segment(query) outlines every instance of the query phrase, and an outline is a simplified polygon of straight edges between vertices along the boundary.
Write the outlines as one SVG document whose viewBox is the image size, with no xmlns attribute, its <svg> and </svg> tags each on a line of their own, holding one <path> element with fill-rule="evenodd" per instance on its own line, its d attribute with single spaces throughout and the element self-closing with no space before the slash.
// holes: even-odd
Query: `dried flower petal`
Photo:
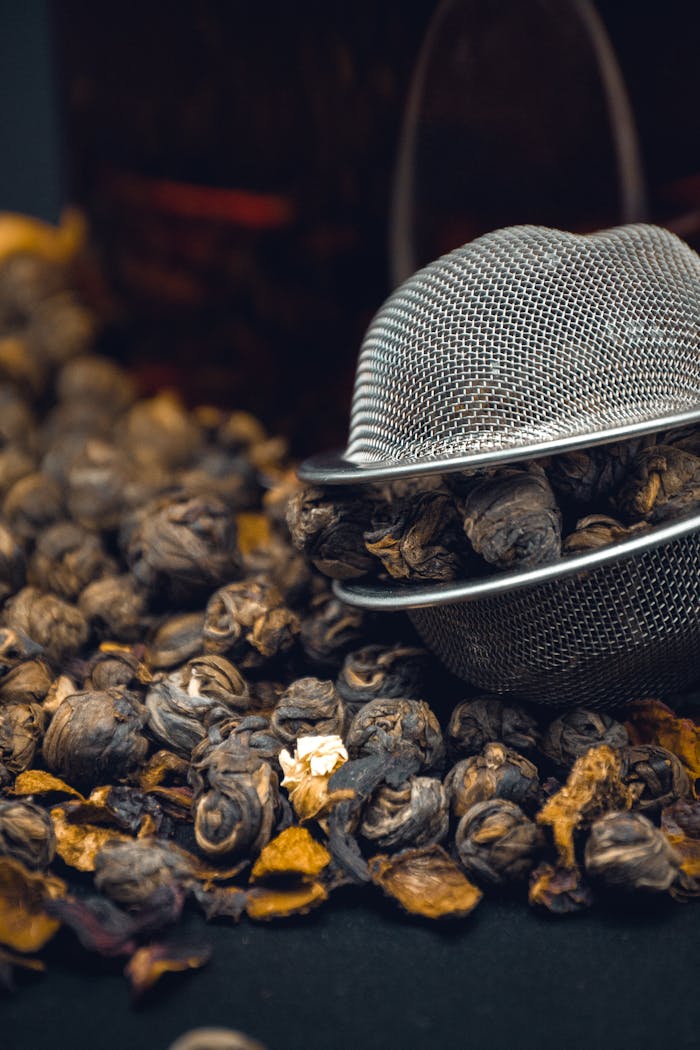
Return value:
<svg viewBox="0 0 700 1050">
<path fill-rule="evenodd" d="M 129 981 L 133 994 L 136 1000 L 157 983 L 165 973 L 179 973 L 200 968 L 208 962 L 212 953 L 211 946 L 186 944 L 180 945 L 170 943 L 162 944 L 156 943 L 139 948 L 132 956 L 124 971 Z"/>
<path fill-rule="evenodd" d="M 65 883 L 56 877 L 29 871 L 19 861 L 9 857 L 0 857 L 0 943 L 17 951 L 30 953 L 40 950 L 58 930 L 61 923 L 47 913 L 45 904 L 48 899 L 64 895 L 66 888 Z"/>
<path fill-rule="evenodd" d="M 36 795 L 68 795 L 84 802 L 84 797 L 81 793 L 54 775 L 43 770 L 26 770 L 16 777 L 12 793 L 17 796 Z"/>
<path fill-rule="evenodd" d="M 331 854 L 311 836 L 307 829 L 299 827 L 289 827 L 283 831 L 263 848 L 251 871 L 250 882 L 259 882 L 276 876 L 297 876 L 303 880 L 314 879 L 331 862 Z"/>
<path fill-rule="evenodd" d="M 56 839 L 56 852 L 67 865 L 81 871 L 94 871 L 97 854 L 111 841 L 131 841 L 127 836 L 111 828 L 97 825 L 86 822 L 72 823 L 70 819 L 70 810 L 65 808 L 73 804 L 66 803 L 53 808 L 50 812 Z"/>
<path fill-rule="evenodd" d="M 678 717 L 671 709 L 659 701 L 651 699 L 634 702 L 624 709 L 628 719 L 626 723 L 632 744 L 657 744 L 674 753 L 684 764 L 691 778 L 694 792 L 699 790 L 695 783 L 700 777 L 700 728 L 691 719 Z"/>
<path fill-rule="evenodd" d="M 372 881 L 381 887 L 387 895 L 394 898 L 408 913 L 433 918 L 463 918 L 472 911 L 482 897 L 481 891 L 468 880 L 458 866 L 441 847 L 436 845 L 417 849 L 408 849 L 392 856 L 378 855 L 369 860 L 369 868 Z"/>
<path fill-rule="evenodd" d="M 555 844 L 563 866 L 569 868 L 576 866 L 573 832 L 609 810 L 630 808 L 634 800 L 632 792 L 621 780 L 623 764 L 621 756 L 606 745 L 600 745 L 589 750 L 576 760 L 565 785 L 547 801 L 537 816 L 537 823 L 552 828 Z"/>
<path fill-rule="evenodd" d="M 257 887 L 247 892 L 246 912 L 250 919 L 265 921 L 300 914 L 305 914 L 328 899 L 328 892 L 324 886 L 317 882 L 309 882 L 290 888 Z"/>
</svg>

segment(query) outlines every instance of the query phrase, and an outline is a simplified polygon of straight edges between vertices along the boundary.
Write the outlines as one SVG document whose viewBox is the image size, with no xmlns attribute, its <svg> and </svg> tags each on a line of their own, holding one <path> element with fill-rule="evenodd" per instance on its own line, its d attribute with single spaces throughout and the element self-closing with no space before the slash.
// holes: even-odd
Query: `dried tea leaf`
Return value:
<svg viewBox="0 0 700 1050">
<path fill-rule="evenodd" d="M 55 876 L 31 872 L 18 861 L 8 857 L 0 857 L 0 943 L 20 952 L 34 952 L 39 950 L 54 936 L 61 922 L 47 913 L 46 904 L 48 900 L 64 895 L 66 888 L 65 882 Z"/>
<path fill-rule="evenodd" d="M 589 750 L 576 760 L 565 785 L 546 802 L 536 819 L 538 823 L 552 828 L 555 844 L 563 866 L 569 868 L 576 867 L 574 843 L 574 831 L 609 810 L 625 810 L 630 808 L 634 800 L 633 792 L 621 781 L 622 761 L 618 753 L 606 745 L 600 745 Z"/>
<path fill-rule="evenodd" d="M 394 898 L 408 913 L 431 918 L 459 918 L 468 915 L 478 903 L 482 896 L 481 891 L 468 880 L 458 866 L 440 846 L 431 846 L 418 849 L 408 849 L 392 856 L 379 854 L 369 861 L 370 878 L 389 896 Z"/>
<path fill-rule="evenodd" d="M 191 812 L 193 793 L 191 789 L 186 787 L 156 787 L 147 789 L 146 793 L 156 798 L 161 805 L 164 812 L 176 820 L 191 822 L 193 817 Z"/>
<path fill-rule="evenodd" d="M 253 867 L 250 878 L 251 882 L 263 881 L 271 877 L 280 876 L 298 876 L 304 879 L 313 879 L 331 862 L 331 855 L 323 846 L 314 839 L 306 828 L 293 826 L 284 830 L 264 847 Z"/>
<path fill-rule="evenodd" d="M 80 792 L 52 774 L 42 770 L 26 770 L 16 777 L 12 794 L 17 796 L 36 795 L 67 795 L 84 802 L 84 797 Z"/>
<path fill-rule="evenodd" d="M 590 907 L 593 902 L 593 894 L 576 869 L 560 867 L 547 863 L 542 863 L 531 872 L 528 898 L 530 905 L 542 908 L 556 916 L 577 913 Z"/>
<path fill-rule="evenodd" d="M 229 918 L 237 922 L 246 909 L 247 897 L 246 892 L 237 887 L 216 887 L 196 885 L 192 889 L 193 896 L 202 909 L 207 921 L 216 918 Z"/>
<path fill-rule="evenodd" d="M 170 778 L 177 781 L 186 782 L 189 765 L 186 759 L 167 750 L 159 750 L 152 755 L 138 773 L 138 782 L 142 789 L 146 790 L 161 785 Z"/>
<path fill-rule="evenodd" d="M 697 798 L 699 787 L 694 782 L 700 778 L 700 728 L 690 718 L 679 718 L 669 707 L 657 700 L 649 699 L 631 703 L 626 709 L 628 720 L 626 724 L 632 744 L 657 744 L 674 753 L 685 765 L 693 783 L 693 791 Z"/>
<path fill-rule="evenodd" d="M 54 808 L 50 811 L 56 838 L 56 852 L 66 864 L 81 871 L 90 872 L 95 870 L 95 859 L 100 850 L 109 842 L 118 841 L 130 841 L 129 837 L 109 827 L 104 827 L 89 823 L 73 823 L 70 818 L 70 812 L 64 807 L 73 805 L 69 803 Z"/>
<path fill-rule="evenodd" d="M 321 883 L 313 882 L 290 888 L 256 888 L 247 892 L 246 911 L 249 918 L 256 920 L 268 920 L 287 917 L 298 914 L 305 914 L 328 899 L 328 891 Z"/>
<path fill-rule="evenodd" d="M 211 959 L 212 949 L 210 945 L 198 944 L 190 944 L 154 943 L 140 948 L 133 954 L 126 967 L 124 972 L 129 981 L 133 995 L 138 999 L 156 983 L 165 973 L 178 973 L 200 968 Z"/>
</svg>

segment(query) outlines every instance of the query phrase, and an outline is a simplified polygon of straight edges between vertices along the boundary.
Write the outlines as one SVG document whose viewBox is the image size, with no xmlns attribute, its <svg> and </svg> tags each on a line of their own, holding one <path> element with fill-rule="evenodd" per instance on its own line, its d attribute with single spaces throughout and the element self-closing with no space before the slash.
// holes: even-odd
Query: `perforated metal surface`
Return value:
<svg viewBox="0 0 700 1050">
<path fill-rule="evenodd" d="M 696 533 L 637 557 L 577 576 L 485 600 L 416 610 L 409 614 L 424 640 L 454 673 L 487 690 L 561 705 L 611 705 L 645 697 L 673 694 L 700 680 L 700 534 Z"/>
<path fill-rule="evenodd" d="M 356 464 L 411 462 L 513 449 L 629 426 L 698 408 L 700 401 L 700 257 L 674 235 L 653 226 L 635 225 L 586 236 L 526 225 L 493 232 L 437 260 L 405 282 L 378 312 L 364 339 L 358 365 L 346 459 Z"/>
<path fill-rule="evenodd" d="M 700 419 L 700 257 L 674 235 L 653 226 L 636 225 L 584 236 L 538 227 L 514 227 L 490 233 L 434 262 L 404 283 L 378 312 L 363 342 L 357 371 L 348 448 L 340 457 L 320 457 L 303 465 L 300 476 L 325 483 L 438 472 L 535 456 Z M 700 677 L 700 532 L 693 518 L 671 539 L 657 537 L 654 530 L 613 552 L 602 550 L 587 556 L 587 569 L 562 565 L 559 578 L 537 583 L 501 577 L 490 596 L 476 595 L 470 581 L 453 585 L 448 595 L 429 585 L 406 601 L 380 587 L 337 585 L 338 593 L 360 606 L 413 607 L 410 615 L 424 639 L 453 672 L 486 690 L 563 704 L 616 704 L 645 694 L 678 692 Z"/>
</svg>

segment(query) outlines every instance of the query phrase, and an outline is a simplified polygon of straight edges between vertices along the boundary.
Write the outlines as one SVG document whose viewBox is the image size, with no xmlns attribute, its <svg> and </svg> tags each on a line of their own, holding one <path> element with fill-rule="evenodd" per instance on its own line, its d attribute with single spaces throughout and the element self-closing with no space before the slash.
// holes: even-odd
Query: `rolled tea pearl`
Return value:
<svg viewBox="0 0 700 1050">
<path fill-rule="evenodd" d="M 6 603 L 3 613 L 3 622 L 8 626 L 21 631 L 42 647 L 50 660 L 58 665 L 76 654 L 88 640 L 89 630 L 85 618 L 78 608 L 55 595 L 44 593 L 33 587 L 25 587 Z"/>
<path fill-rule="evenodd" d="M 151 838 L 144 838 L 131 841 L 118 841 L 108 842 L 95 857 L 95 884 L 98 890 L 112 900 L 129 908 L 137 908 L 146 903 L 155 891 L 165 886 L 171 886 L 192 876 L 192 872 L 184 854 L 172 846 L 169 842 Z"/>
<path fill-rule="evenodd" d="M 365 808 L 360 828 L 361 834 L 379 849 L 400 849 L 404 847 L 418 847 L 439 843 L 446 837 L 449 825 L 449 809 L 447 795 L 442 783 L 436 778 L 415 776 L 397 789 L 384 784 L 378 788 Z"/>
<path fill-rule="evenodd" d="M 469 875 L 481 884 L 498 887 L 524 880 L 539 860 L 545 845 L 545 839 L 542 829 L 538 828 L 515 803 L 503 798 L 494 798 L 474 805 L 462 816 L 455 834 L 455 846 L 458 858 Z"/>
<path fill-rule="evenodd" d="M 543 472 L 532 465 L 525 469 L 503 468 L 478 481 L 469 489 L 464 499 L 464 530 L 475 551 L 490 564 L 502 569 L 511 568 L 530 568 L 556 560 L 561 553 L 561 514 L 550 486 Z"/>
<path fill-rule="evenodd" d="M 633 791 L 635 796 L 634 809 L 650 816 L 656 816 L 662 808 L 670 805 L 679 799 L 691 795 L 691 784 L 685 767 L 677 756 L 663 747 L 652 745 L 640 745 L 621 749 L 625 766 L 623 780 Z"/>
<path fill-rule="evenodd" d="M 541 752 L 562 769 L 569 769 L 579 757 L 591 748 L 604 744 L 614 748 L 625 747 L 629 742 L 628 734 L 624 725 L 607 714 L 582 708 L 577 708 L 554 719 L 544 732 L 539 747 Z"/>
<path fill-rule="evenodd" d="M 216 858 L 231 858 L 256 855 L 271 838 L 282 811 L 277 775 L 268 763 L 233 737 L 203 751 L 202 757 L 191 764 L 190 781 L 194 790 L 193 809 L 195 838 L 200 849 L 209 856 Z"/>
<path fill-rule="evenodd" d="M 318 736 L 341 735 L 344 727 L 345 719 L 345 707 L 332 681 L 325 681 L 312 677 L 305 677 L 292 682 L 281 695 L 271 715 L 270 725 L 272 730 L 286 746 L 292 746 L 300 736 Z"/>
<path fill-rule="evenodd" d="M 523 756 L 499 743 L 491 743 L 486 745 L 480 755 L 468 757 L 455 765 L 445 778 L 445 785 L 450 798 L 452 814 L 459 819 L 477 803 L 496 798 L 507 799 L 527 809 L 537 805 L 540 795 L 540 787 L 537 768 Z"/>
<path fill-rule="evenodd" d="M 205 619 L 204 612 L 194 612 L 175 615 L 164 620 L 155 631 L 147 647 L 148 662 L 154 669 L 169 669 L 182 664 L 203 651 L 203 639 L 202 635 Z"/>
<path fill-rule="evenodd" d="M 4 601 L 24 586 L 26 575 L 26 560 L 24 551 L 9 528 L 0 522 L 0 601 Z"/>
<path fill-rule="evenodd" d="M 43 753 L 48 768 L 73 786 L 87 788 L 114 781 L 126 775 L 145 758 L 149 743 L 142 732 L 146 719 L 146 711 L 142 704 L 121 687 L 96 692 L 80 692 L 66 698 L 56 710 L 44 738 Z"/>
<path fill-rule="evenodd" d="M 126 560 L 137 583 L 148 591 L 152 598 L 162 599 L 167 595 L 175 602 L 188 606 L 205 600 L 212 590 L 240 576 L 241 566 L 235 521 L 224 501 L 214 495 L 192 496 L 184 491 L 176 494 L 167 494 L 143 505 L 122 529 L 121 541 Z"/>
<path fill-rule="evenodd" d="M 429 656 L 425 649 L 399 644 L 390 646 L 368 645 L 347 654 L 336 682 L 336 687 L 342 699 L 356 711 L 362 704 L 379 697 L 389 697 L 420 698 L 423 694 Z"/>
<path fill-rule="evenodd" d="M 146 594 L 138 589 L 131 576 L 125 575 L 107 575 L 88 584 L 81 593 L 78 602 L 78 607 L 98 637 L 113 641 L 128 642 L 136 641 L 142 638 L 148 622 L 146 615 Z"/>
<path fill-rule="evenodd" d="M 347 605 L 326 592 L 322 592 L 312 600 L 301 623 L 300 638 L 305 657 L 314 666 L 319 668 L 337 670 L 349 649 L 358 646 L 366 636 L 367 624 L 367 614 L 359 608 Z"/>
<path fill-rule="evenodd" d="M 28 868 L 34 870 L 45 870 L 54 858 L 56 846 L 53 824 L 48 813 L 39 806 L 27 801 L 0 799 L 0 856 L 8 856 L 18 860 Z"/>
<path fill-rule="evenodd" d="M 45 716 L 41 706 L 33 703 L 15 703 L 0 707 L 0 788 L 10 782 L 16 774 L 29 768 L 33 763 L 35 754 L 41 740 L 45 724 Z"/>
<path fill-rule="evenodd" d="M 586 843 L 584 855 L 585 868 L 588 875 L 611 889 L 663 892 L 671 886 L 679 872 L 681 859 L 660 829 L 656 828 L 643 814 L 632 812 L 610 812 L 592 824 Z"/>
<path fill-rule="evenodd" d="M 72 522 L 58 522 L 44 530 L 38 538 L 29 566 L 28 578 L 32 585 L 54 593 L 67 600 L 75 600 L 89 583 L 116 571 L 116 563 L 105 551 L 99 536 Z"/>
<path fill-rule="evenodd" d="M 99 355 L 85 354 L 66 363 L 60 370 L 56 379 L 55 388 L 57 399 L 63 402 L 88 402 L 99 407 L 100 411 L 116 419 L 135 399 L 135 390 L 133 381 L 129 374 L 111 359 Z"/>
<path fill-rule="evenodd" d="M 353 718 L 345 743 L 352 758 L 379 753 L 409 753 L 415 756 L 423 771 L 429 771 L 440 766 L 444 759 L 445 751 L 438 719 L 425 701 L 397 698 L 379 698 L 364 705 Z"/>
<path fill-rule="evenodd" d="M 363 534 L 369 524 L 372 508 L 370 500 L 354 491 L 327 490 L 319 487 L 308 486 L 292 495 L 287 506 L 287 523 L 292 540 L 296 548 L 304 553 L 318 570 L 328 576 L 340 580 L 356 578 L 365 574 L 372 568 L 373 559 L 366 549 Z"/>
<path fill-rule="evenodd" d="M 247 683 L 234 666 L 221 657 L 200 657 L 191 661 L 182 668 L 167 675 L 160 675 L 152 682 L 146 697 L 149 729 L 155 738 L 177 754 L 188 757 L 193 749 L 205 736 L 211 726 L 229 717 L 234 712 L 247 709 L 251 700 Z"/>
<path fill-rule="evenodd" d="M 44 529 L 62 519 L 65 515 L 63 496 L 59 485 L 48 475 L 40 471 L 23 476 L 12 485 L 2 502 L 2 515 L 14 535 L 21 541 L 34 540 Z"/>
<path fill-rule="evenodd" d="M 170 1045 L 168 1050 L 267 1050 L 262 1044 L 241 1032 L 222 1028 L 211 1028 L 207 1027 L 194 1029 L 183 1034 Z"/>
<path fill-rule="evenodd" d="M 208 652 L 228 656 L 245 668 L 262 666 L 265 662 L 290 650 L 295 643 L 300 629 L 298 616 L 283 605 L 281 595 L 276 587 L 260 579 L 250 579 L 229 584 L 216 591 L 207 603 L 203 633 L 204 648 Z"/>
<path fill-rule="evenodd" d="M 536 720 L 523 705 L 507 702 L 495 697 L 480 697 L 464 701 L 454 708 L 447 728 L 447 745 L 449 753 L 455 760 L 479 753 L 488 742 L 500 742 L 519 751 L 532 751 L 540 738 Z"/>
</svg>

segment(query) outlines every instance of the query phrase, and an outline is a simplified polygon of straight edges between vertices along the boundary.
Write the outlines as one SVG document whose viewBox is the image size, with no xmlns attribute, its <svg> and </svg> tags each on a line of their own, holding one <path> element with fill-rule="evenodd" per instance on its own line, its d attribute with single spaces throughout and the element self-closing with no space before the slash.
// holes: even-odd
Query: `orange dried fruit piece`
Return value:
<svg viewBox="0 0 700 1050">
<path fill-rule="evenodd" d="M 564 786 L 546 802 L 536 819 L 538 824 L 551 827 L 555 844 L 563 867 L 576 868 L 574 836 L 576 830 L 609 810 L 629 810 L 634 800 L 632 790 L 621 782 L 622 760 L 618 753 L 605 744 L 591 749 L 577 759 Z"/>
<path fill-rule="evenodd" d="M 255 882 L 281 876 L 295 876 L 305 880 L 315 878 L 331 862 L 331 855 L 326 848 L 315 840 L 306 828 L 293 826 L 283 831 L 263 848 L 252 869 L 250 881 Z"/>
<path fill-rule="evenodd" d="M 454 860 L 439 845 L 414 849 L 408 849 L 393 855 L 378 854 L 369 861 L 369 869 L 372 881 L 388 895 L 396 900 L 408 913 L 433 919 L 466 917 L 476 906 L 483 896 L 481 890 L 469 881 Z"/>
<path fill-rule="evenodd" d="M 320 882 L 312 882 L 289 888 L 254 888 L 247 893 L 246 912 L 251 919 L 264 921 L 279 918 L 284 918 L 298 914 L 305 914 L 328 899 L 328 891 Z"/>
<path fill-rule="evenodd" d="M 53 936 L 60 926 L 60 921 L 47 914 L 43 903 L 48 899 L 62 896 L 66 890 L 66 884 L 55 876 L 31 872 L 18 861 L 3 856 L 0 860 L 0 943 L 19 952 L 30 953 L 40 950 Z"/>
</svg>

